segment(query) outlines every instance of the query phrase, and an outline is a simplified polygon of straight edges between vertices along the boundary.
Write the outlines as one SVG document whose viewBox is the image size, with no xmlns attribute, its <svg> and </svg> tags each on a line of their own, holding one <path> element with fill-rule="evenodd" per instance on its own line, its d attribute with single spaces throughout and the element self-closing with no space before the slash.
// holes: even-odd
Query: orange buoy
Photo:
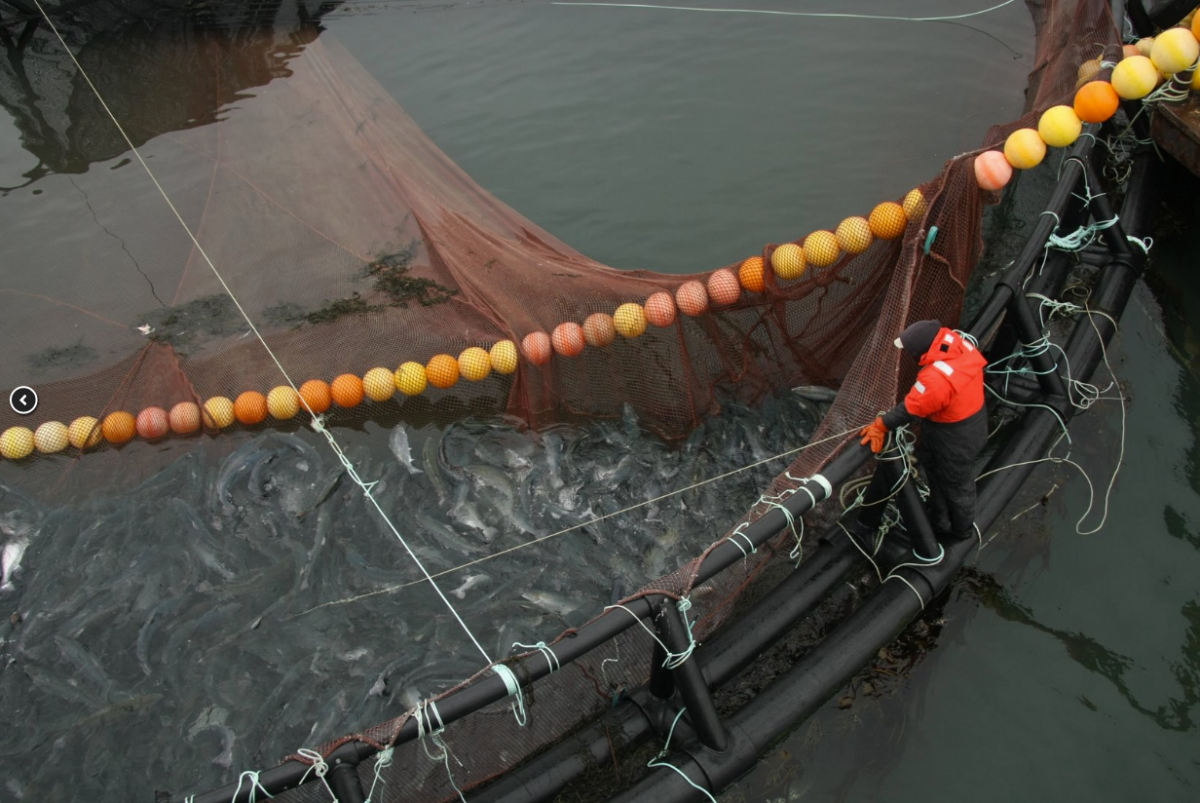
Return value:
<svg viewBox="0 0 1200 803">
<path fill-rule="evenodd" d="M 564 322 L 555 327 L 551 336 L 551 343 L 555 352 L 565 357 L 572 358 L 580 355 L 585 347 L 585 337 L 582 327 L 574 322 Z"/>
<path fill-rule="evenodd" d="M 835 233 L 826 230 L 818 230 L 809 234 L 804 241 L 803 248 L 807 261 L 815 267 L 828 267 L 837 261 L 840 251 Z"/>
<path fill-rule="evenodd" d="M 245 391 L 234 400 L 234 416 L 242 424 L 248 426 L 256 425 L 265 420 L 268 414 L 267 401 L 264 395 L 256 391 Z"/>
<path fill-rule="evenodd" d="M 676 308 L 675 303 L 670 293 L 663 291 L 658 291 L 649 296 L 644 305 L 644 314 L 649 323 L 657 327 L 668 327 L 676 321 Z"/>
<path fill-rule="evenodd" d="M 750 292 L 761 293 L 765 287 L 765 280 L 764 276 L 765 268 L 764 261 L 761 256 L 753 256 L 744 260 L 739 267 L 738 278 L 741 286 Z"/>
<path fill-rule="evenodd" d="M 136 418 L 135 425 L 138 436 L 146 440 L 151 441 L 164 437 L 170 430 L 168 414 L 162 407 L 153 406 L 141 410 Z"/>
<path fill-rule="evenodd" d="M 1081 121 L 1089 123 L 1101 123 L 1106 121 L 1114 115 L 1119 105 L 1120 99 L 1112 85 L 1105 81 L 1093 81 L 1084 85 L 1076 92 L 1073 104 L 1074 111 Z"/>
<path fill-rule="evenodd" d="M 332 394 L 329 384 L 320 379 L 313 379 L 305 382 L 299 387 L 299 393 L 309 411 L 315 414 L 321 414 L 326 412 L 332 404 Z"/>
<path fill-rule="evenodd" d="M 102 433 L 99 420 L 90 416 L 82 416 L 73 420 L 68 427 L 68 438 L 71 446 L 77 449 L 86 449 L 98 445 L 102 437 Z"/>
<path fill-rule="evenodd" d="M 528 334 L 522 339 L 521 350 L 527 360 L 537 366 L 542 366 L 548 363 L 552 355 L 552 346 L 549 335 L 542 331 L 536 331 Z"/>
<path fill-rule="evenodd" d="M 288 385 L 282 385 L 274 388 L 267 394 L 267 408 L 270 415 L 277 420 L 288 420 L 296 416 L 300 410 L 300 397 L 297 391 Z"/>
<path fill-rule="evenodd" d="M 168 413 L 168 421 L 170 429 L 176 434 L 181 435 L 191 434 L 199 430 L 201 422 L 199 406 L 191 401 L 184 401 L 174 405 Z"/>
<path fill-rule="evenodd" d="M 394 373 L 394 383 L 397 389 L 406 396 L 413 396 L 418 395 L 426 389 L 428 381 L 424 364 L 413 361 L 406 361 L 399 366 Z"/>
<path fill-rule="evenodd" d="M 586 318 L 582 327 L 585 340 L 588 345 L 597 348 L 608 346 L 615 340 L 616 334 L 615 324 L 611 315 L 597 312 L 590 315 Z"/>
<path fill-rule="evenodd" d="M 647 323 L 645 314 L 642 305 L 634 302 L 628 302 L 618 307 L 613 316 L 614 325 L 617 332 L 626 338 L 637 338 L 646 331 Z"/>
<path fill-rule="evenodd" d="M 488 352 L 479 347 L 469 347 L 460 353 L 458 359 L 459 373 L 465 379 L 471 382 L 484 380 L 491 373 L 491 362 Z"/>
<path fill-rule="evenodd" d="M 459 368 L 457 360 L 453 356 L 446 354 L 438 354 L 431 358 L 426 365 L 426 373 L 428 382 L 435 387 L 443 389 L 451 387 L 459 380 Z"/>
<path fill-rule="evenodd" d="M 105 440 L 115 445 L 124 444 L 133 438 L 136 433 L 136 424 L 134 416 L 130 413 L 125 411 L 114 411 L 105 418 L 102 424 L 102 432 Z"/>
<path fill-rule="evenodd" d="M 365 395 L 373 401 L 378 402 L 383 402 L 392 398 L 396 391 L 394 383 L 394 375 L 392 371 L 383 367 L 374 367 L 366 372 L 363 377 L 363 387 Z"/>
<path fill-rule="evenodd" d="M 840 249 L 845 252 L 854 255 L 862 253 L 869 247 L 873 239 L 868 220 L 860 216 L 852 216 L 843 220 L 838 226 L 835 232 L 835 238 Z"/>
<path fill-rule="evenodd" d="M 788 281 L 798 279 L 805 273 L 807 262 L 802 247 L 794 243 L 785 243 L 775 248 L 770 257 L 771 263 L 774 273 L 779 279 Z"/>
<path fill-rule="evenodd" d="M 982 189 L 992 191 L 1000 190 L 1010 181 L 1013 173 L 1013 168 L 1005 157 L 1003 153 L 993 150 L 988 150 L 976 156 L 974 162 L 974 171 L 978 186 Z"/>
<path fill-rule="evenodd" d="M 708 294 L 703 283 L 696 280 L 690 280 L 680 285 L 676 292 L 675 299 L 679 310 L 689 316 L 698 316 L 707 311 L 709 302 Z"/>
<path fill-rule="evenodd" d="M 516 346 L 511 340 L 502 340 L 494 344 L 489 351 L 489 357 L 492 368 L 497 374 L 508 375 L 516 371 L 518 364 L 518 356 Z"/>
<path fill-rule="evenodd" d="M 234 421 L 234 404 L 232 400 L 222 396 L 208 398 L 203 405 L 202 416 L 206 426 L 215 429 L 222 429 L 231 425 Z"/>
<path fill-rule="evenodd" d="M 364 391 L 361 379 L 356 374 L 341 374 L 332 381 L 330 390 L 334 402 L 343 408 L 352 408 L 361 403 L 364 397 Z"/>
<path fill-rule="evenodd" d="M 878 204 L 871 212 L 868 221 L 871 232 L 876 238 L 887 240 L 896 239 L 904 234 L 908 221 L 903 208 L 900 204 L 890 201 Z"/>
<path fill-rule="evenodd" d="M 713 305 L 718 307 L 730 305 L 738 301 L 741 295 L 741 286 L 732 271 L 726 268 L 715 270 L 710 276 L 707 283 L 707 293 Z"/>
<path fill-rule="evenodd" d="M 1122 50 L 1122 58 L 1126 58 L 1137 55 L 1143 55 L 1137 45 L 1133 44 L 1124 44 Z"/>
</svg>

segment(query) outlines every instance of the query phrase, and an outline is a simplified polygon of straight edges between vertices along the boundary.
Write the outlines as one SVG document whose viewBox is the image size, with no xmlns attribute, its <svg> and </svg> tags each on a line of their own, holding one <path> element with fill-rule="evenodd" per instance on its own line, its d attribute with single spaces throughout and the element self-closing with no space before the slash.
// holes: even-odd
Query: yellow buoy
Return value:
<svg viewBox="0 0 1200 803">
<path fill-rule="evenodd" d="M 287 420 L 292 418 L 300 411 L 300 397 L 296 390 L 289 386 L 277 386 L 270 391 L 267 396 L 267 405 L 270 415 L 274 418 L 280 420 Z"/>
<path fill-rule="evenodd" d="M 1082 123 L 1072 106 L 1058 105 L 1046 110 L 1038 121 L 1038 134 L 1047 145 L 1054 147 L 1067 147 L 1076 141 L 1082 132 Z"/>
<path fill-rule="evenodd" d="M 7 459 L 14 460 L 22 459 L 32 453 L 35 444 L 34 433 L 26 427 L 20 426 L 14 426 L 4 431 L 0 436 L 0 455 Z"/>
<path fill-rule="evenodd" d="M 393 372 L 383 367 L 374 367 L 366 372 L 363 377 L 363 389 L 366 395 L 374 401 L 379 402 L 386 401 L 392 397 L 396 391 Z"/>
<path fill-rule="evenodd" d="M 826 230 L 818 230 L 809 234 L 805 239 L 803 245 L 803 251 L 808 262 L 815 267 L 821 268 L 830 266 L 837 261 L 840 251 L 835 233 Z"/>
<path fill-rule="evenodd" d="M 1013 167 L 1019 169 L 1031 169 L 1041 163 L 1045 156 L 1046 150 L 1046 144 L 1035 129 L 1023 128 L 1012 132 L 1007 139 L 1004 146 L 1004 156 Z"/>
<path fill-rule="evenodd" d="M 66 448 L 69 443 L 69 431 L 67 426 L 57 421 L 49 421 L 40 425 L 34 433 L 34 440 L 35 446 L 39 452 L 46 454 L 56 453 Z"/>
<path fill-rule="evenodd" d="M 500 374 L 508 375 L 516 371 L 518 364 L 518 353 L 515 343 L 510 340 L 503 340 L 494 344 L 489 352 L 489 356 L 493 370 Z"/>
<path fill-rule="evenodd" d="M 469 347 L 460 353 L 458 360 L 460 373 L 463 378 L 469 381 L 479 381 L 487 377 L 491 371 L 491 364 L 488 352 L 478 347 Z"/>
<path fill-rule="evenodd" d="M 203 406 L 203 417 L 207 426 L 216 429 L 221 429 L 231 426 L 234 421 L 234 404 L 228 397 L 218 396 L 207 399 Z"/>
<path fill-rule="evenodd" d="M 806 259 L 803 249 L 795 243 L 786 243 L 776 248 L 771 256 L 771 262 L 775 275 L 782 280 L 792 280 L 800 278 L 804 274 L 806 267 Z"/>
<path fill-rule="evenodd" d="M 1094 79 L 1099 73 L 1102 68 L 1100 58 L 1094 58 L 1086 61 L 1081 64 L 1077 72 L 1077 87 Z"/>
<path fill-rule="evenodd" d="M 891 201 L 878 204 L 871 212 L 868 221 L 873 236 L 880 239 L 887 240 L 896 239 L 904 234 L 908 221 L 903 208 L 900 204 Z"/>
<path fill-rule="evenodd" d="M 77 449 L 91 448 L 99 444 L 102 436 L 99 419 L 89 416 L 82 416 L 73 420 L 68 428 L 68 438 L 71 446 Z"/>
<path fill-rule="evenodd" d="M 1146 37 L 1137 41 L 1135 45 L 1142 55 L 1149 57 L 1152 51 L 1154 41 L 1154 37 Z"/>
<path fill-rule="evenodd" d="M 427 388 L 427 378 L 425 366 L 414 361 L 406 361 L 399 366 L 394 373 L 394 384 L 397 390 L 407 396 L 413 396 L 421 394 Z"/>
<path fill-rule="evenodd" d="M 914 188 L 904 198 L 902 204 L 902 208 L 907 218 L 910 222 L 924 218 L 927 211 L 927 202 L 920 189 Z"/>
<path fill-rule="evenodd" d="M 1159 78 L 1159 74 L 1157 69 L 1150 59 L 1144 56 L 1134 56 L 1123 60 L 1114 68 L 1111 79 L 1111 83 L 1114 89 L 1120 97 L 1128 100 L 1143 98 L 1155 89 Z"/>
<path fill-rule="evenodd" d="M 835 232 L 835 237 L 840 248 L 850 254 L 859 254 L 865 251 L 870 245 L 873 238 L 867 219 L 860 216 L 852 216 L 843 220 L 838 226 Z"/>
<path fill-rule="evenodd" d="M 627 338 L 635 338 L 643 334 L 647 327 L 647 322 L 643 308 L 641 304 L 631 302 L 620 305 L 613 315 L 614 325 L 618 333 Z"/>
<path fill-rule="evenodd" d="M 1167 76 L 1191 67 L 1200 55 L 1200 45 L 1189 28 L 1173 28 L 1160 33 L 1155 39 L 1149 57 L 1156 68 Z"/>
</svg>

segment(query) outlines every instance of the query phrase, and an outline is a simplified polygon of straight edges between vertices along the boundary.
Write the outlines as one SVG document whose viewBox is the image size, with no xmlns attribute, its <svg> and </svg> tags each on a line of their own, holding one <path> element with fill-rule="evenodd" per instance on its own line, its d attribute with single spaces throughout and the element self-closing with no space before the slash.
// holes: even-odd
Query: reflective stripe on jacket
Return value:
<svg viewBox="0 0 1200 803">
<path fill-rule="evenodd" d="M 950 329 L 943 327 L 938 333 L 929 349 L 918 361 L 921 367 L 916 381 L 902 403 L 907 414 L 940 423 L 951 423 L 963 420 L 978 412 L 984 405 L 984 369 L 988 362 L 973 345 Z"/>
</svg>

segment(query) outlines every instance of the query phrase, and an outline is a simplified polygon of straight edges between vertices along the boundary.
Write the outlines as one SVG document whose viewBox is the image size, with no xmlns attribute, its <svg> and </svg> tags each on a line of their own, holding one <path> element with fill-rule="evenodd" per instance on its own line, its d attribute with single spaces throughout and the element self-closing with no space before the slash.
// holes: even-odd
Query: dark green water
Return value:
<svg viewBox="0 0 1200 803">
<path fill-rule="evenodd" d="M 540 3 L 446 5 L 347 3 L 324 23 L 466 172 L 510 205 L 588 255 L 613 265 L 679 272 L 706 269 L 861 212 L 936 174 L 944 159 L 975 146 L 989 125 L 1018 116 L 1032 59 L 1032 25 L 1019 3 L 961 25 L 778 18 L 551 6 Z M 958 584 L 944 610 L 936 646 L 906 680 L 873 679 L 877 695 L 859 694 L 848 710 L 829 705 L 721 800 L 1193 800 L 1200 785 L 1200 558 L 1198 301 L 1192 270 L 1200 254 L 1186 235 L 1198 212 L 1194 182 L 1175 187 L 1150 274 L 1129 308 L 1109 359 L 1128 396 L 1124 459 L 1101 532 L 1080 536 L 1075 525 L 1088 503 L 1087 486 L 1071 467 L 1044 467 L 1027 485 L 1030 498 L 1007 513 L 1013 517 L 1054 487 L 1047 501 L 1017 519 L 981 553 L 979 582 Z M 53 173 L 0 199 L 0 233 L 18 254 L 62 230 L 60 193 L 69 197 L 70 185 Z M 1120 407 L 1107 401 L 1074 424 L 1072 457 L 1087 469 L 1097 490 L 1096 504 L 1080 530 L 1096 526 L 1122 435 Z M 763 3 L 756 6 L 919 15 L 965 11 L 962 3 Z M 0 185 L 16 186 L 37 161 L 21 148 L 14 129 L 0 122 Z"/>
</svg>

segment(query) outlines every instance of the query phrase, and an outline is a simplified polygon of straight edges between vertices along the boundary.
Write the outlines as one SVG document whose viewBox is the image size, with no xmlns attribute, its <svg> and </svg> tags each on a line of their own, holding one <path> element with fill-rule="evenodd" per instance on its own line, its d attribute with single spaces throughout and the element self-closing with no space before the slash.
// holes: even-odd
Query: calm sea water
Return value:
<svg viewBox="0 0 1200 803">
<path fill-rule="evenodd" d="M 1014 118 L 1022 111 L 1025 76 L 1032 66 L 1032 24 L 1019 2 L 961 25 L 566 7 L 542 3 L 347 3 L 325 18 L 326 35 L 337 36 L 443 149 L 480 183 L 522 213 L 590 256 L 619 267 L 695 271 L 731 261 L 900 195 L 937 172 L 945 158 L 974 147 L 992 123 Z M 1200 773 L 1200 471 L 1195 439 L 1200 424 L 1196 285 L 1189 272 L 1200 255 L 1183 233 L 1198 212 L 1194 184 L 1175 189 L 1147 283 L 1139 286 L 1109 359 L 1129 402 L 1123 421 L 1119 405 L 1107 401 L 1073 426 L 1073 458 L 1090 473 L 1097 497 L 1080 530 L 1093 529 L 1107 513 L 1104 529 L 1082 536 L 1076 526 L 1088 505 L 1088 486 L 1071 467 L 1045 467 L 1029 482 L 1030 498 L 1008 514 L 1020 516 L 983 551 L 976 583 L 959 583 L 946 607 L 938 644 L 905 681 L 878 681 L 878 695 L 860 694 L 849 710 L 830 705 L 724 796 L 722 800 L 1195 799 Z M 24 250 L 63 222 L 34 193 L 64 188 L 53 174 L 4 195 L 0 232 Z M 964 12 L 964 3 L 761 2 L 754 7 L 918 15 Z M 14 186 L 37 163 L 21 148 L 15 128 L 0 120 L 0 186 Z M 1110 496 L 1104 496 L 1124 435 L 1124 460 Z"/>
</svg>

